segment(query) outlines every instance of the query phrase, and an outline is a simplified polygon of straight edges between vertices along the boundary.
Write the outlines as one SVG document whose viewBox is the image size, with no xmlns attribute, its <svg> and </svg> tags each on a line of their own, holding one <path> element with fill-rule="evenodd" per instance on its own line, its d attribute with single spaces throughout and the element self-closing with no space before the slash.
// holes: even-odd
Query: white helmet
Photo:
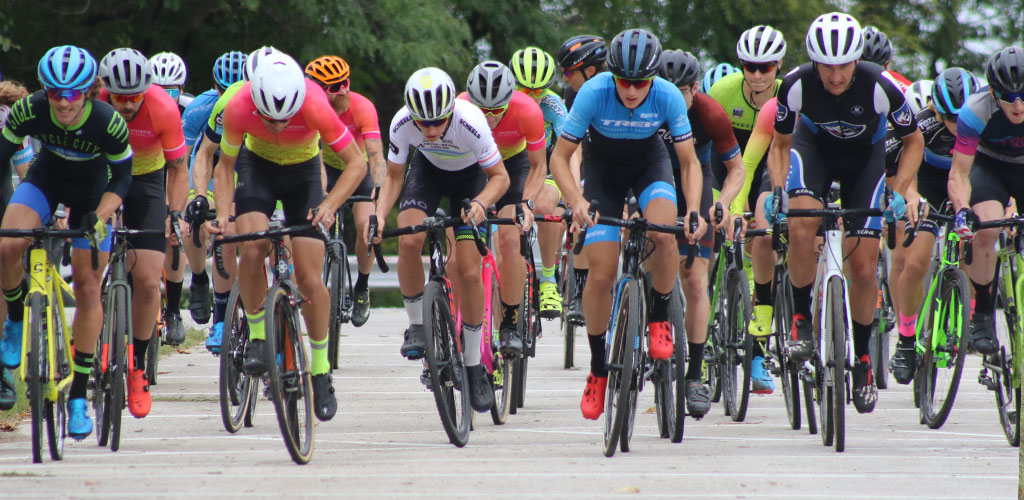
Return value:
<svg viewBox="0 0 1024 500">
<path fill-rule="evenodd" d="M 119 48 L 111 51 L 105 55 L 100 64 L 99 73 L 107 90 L 114 94 L 138 94 L 144 92 L 149 86 L 152 80 L 151 67 L 148 59 L 139 51 L 129 48 Z"/>
<path fill-rule="evenodd" d="M 742 62 L 767 63 L 780 61 L 784 57 L 787 47 L 782 33 L 766 25 L 758 25 L 744 32 L 740 37 L 736 45 L 737 58 Z"/>
<path fill-rule="evenodd" d="M 294 59 L 283 53 L 274 53 L 265 56 L 257 68 L 250 81 L 250 90 L 253 101 L 260 113 L 269 118 L 277 120 L 289 119 L 299 111 L 303 104 L 306 93 L 306 80 L 302 69 Z"/>
<path fill-rule="evenodd" d="M 283 53 L 271 46 L 265 46 L 251 52 L 245 60 L 242 77 L 243 80 L 250 80 L 255 73 L 255 70 L 259 62 L 264 58 L 272 54 L 278 54 Z"/>
<path fill-rule="evenodd" d="M 415 120 L 428 121 L 437 120 L 445 117 L 452 112 L 455 102 L 455 86 L 449 75 L 441 69 L 433 67 L 428 67 L 415 71 L 406 82 L 404 93 L 404 101 L 412 116 Z"/>
<path fill-rule="evenodd" d="M 186 83 L 187 71 L 186 65 L 181 57 L 172 52 L 161 52 L 150 58 L 150 62 L 153 79 L 153 83 L 163 86 L 182 86 Z"/>
<path fill-rule="evenodd" d="M 830 65 L 840 65 L 855 61 L 861 57 L 864 46 L 862 29 L 856 19 L 846 13 L 833 12 L 820 16 L 812 22 L 805 39 L 806 49 L 809 57 L 813 62 Z"/>
<path fill-rule="evenodd" d="M 933 80 L 924 79 L 914 82 L 907 90 L 904 95 L 907 102 L 915 115 L 927 106 L 932 92 Z"/>
<path fill-rule="evenodd" d="M 509 103 L 516 88 L 516 80 L 511 70 L 502 63 L 494 61 L 486 61 L 474 67 L 471 71 L 467 80 L 467 93 L 471 103 L 484 108 L 501 108 Z"/>
</svg>

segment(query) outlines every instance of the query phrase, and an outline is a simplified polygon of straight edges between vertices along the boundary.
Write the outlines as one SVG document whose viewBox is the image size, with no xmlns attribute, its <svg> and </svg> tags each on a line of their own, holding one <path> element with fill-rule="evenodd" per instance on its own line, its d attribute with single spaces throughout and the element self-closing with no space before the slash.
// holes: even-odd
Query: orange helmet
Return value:
<svg viewBox="0 0 1024 500">
<path fill-rule="evenodd" d="M 342 81 L 349 78 L 350 74 L 350 69 L 348 64 L 341 58 L 337 56 L 329 55 L 317 58 L 308 64 L 305 69 L 305 74 L 321 84 L 328 85 Z"/>
</svg>

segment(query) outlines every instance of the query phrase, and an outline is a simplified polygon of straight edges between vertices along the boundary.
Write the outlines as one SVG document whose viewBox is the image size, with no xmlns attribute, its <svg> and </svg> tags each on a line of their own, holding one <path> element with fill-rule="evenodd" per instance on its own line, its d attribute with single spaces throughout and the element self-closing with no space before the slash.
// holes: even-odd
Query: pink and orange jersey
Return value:
<svg viewBox="0 0 1024 500">
<path fill-rule="evenodd" d="M 275 135 L 266 128 L 252 99 L 249 81 L 231 98 L 223 113 L 223 135 L 221 143 L 221 155 L 237 156 L 244 140 L 246 148 L 255 154 L 271 162 L 283 165 L 297 164 L 314 158 L 320 151 L 320 140 L 337 154 L 352 142 L 353 137 L 334 112 L 323 90 L 310 80 L 306 80 L 306 94 L 302 106 L 296 115 L 292 117 L 283 132 Z"/>
<path fill-rule="evenodd" d="M 184 156 L 187 150 L 181 124 L 181 117 L 176 103 L 160 86 L 152 85 L 145 92 L 145 97 L 135 118 L 127 122 L 129 130 L 129 143 L 134 153 L 132 168 L 133 176 L 146 174 L 162 169 L 167 161 L 172 161 Z M 100 100 L 110 103 L 110 97 L 105 89 L 100 94 Z"/>
<path fill-rule="evenodd" d="M 365 139 L 382 139 L 378 121 L 378 114 L 372 102 L 364 96 L 350 91 L 349 96 L 350 102 L 348 110 L 338 115 L 341 121 L 352 135 L 365 157 L 367 153 L 365 147 Z M 323 163 L 338 170 L 344 170 L 346 164 L 337 154 L 325 152 L 323 156 Z"/>
<path fill-rule="evenodd" d="M 512 98 L 505 113 L 496 127 L 492 129 L 493 136 L 503 160 L 507 159 L 524 150 L 533 151 L 544 150 L 546 146 L 545 133 L 545 125 L 542 110 L 534 100 L 522 92 L 513 92 Z M 469 101 L 468 94 L 463 91 L 457 98 Z"/>
</svg>

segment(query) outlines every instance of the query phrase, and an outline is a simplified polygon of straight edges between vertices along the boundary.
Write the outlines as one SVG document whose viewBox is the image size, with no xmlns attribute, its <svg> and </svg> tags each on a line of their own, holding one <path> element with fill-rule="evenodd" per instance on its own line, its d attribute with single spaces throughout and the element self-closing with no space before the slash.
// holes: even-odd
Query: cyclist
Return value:
<svg viewBox="0 0 1024 500">
<path fill-rule="evenodd" d="M 580 35 L 568 39 L 560 48 L 556 57 L 559 65 L 562 69 L 562 81 L 569 86 L 564 90 L 563 97 L 565 104 L 570 111 L 577 93 L 585 82 L 604 71 L 607 57 L 607 48 L 603 38 L 591 35 Z M 569 298 L 568 309 L 565 313 L 567 320 L 580 324 L 584 322 L 582 298 L 589 270 L 586 253 L 581 253 L 573 258 L 573 276 L 575 283 L 573 296 Z M 577 181 L 582 181 L 582 151 L 587 141 L 579 141 L 579 146 L 575 150 L 569 164 L 570 170 Z"/>
<path fill-rule="evenodd" d="M 744 154 L 742 159 L 746 169 L 746 177 L 740 195 L 732 203 L 731 212 L 740 215 L 747 209 L 755 213 L 755 220 L 760 228 L 766 224 L 759 202 L 771 192 L 763 149 L 758 148 L 759 153 L 748 155 L 746 151 L 757 119 L 766 103 L 777 94 L 781 82 L 778 78 L 787 47 L 782 33 L 769 26 L 759 25 L 746 30 L 739 38 L 735 47 L 741 70 L 724 76 L 712 87 L 708 94 L 719 102 L 731 119 L 733 131 Z M 754 285 L 753 310 L 747 331 L 758 344 L 751 365 L 752 392 L 769 395 L 774 389 L 774 383 L 769 371 L 763 368 L 764 354 L 767 350 L 767 339 L 770 334 L 773 313 L 771 284 L 775 259 L 769 236 L 753 239 L 750 249 Z M 715 170 L 715 179 L 722 180 L 724 171 Z M 722 162 L 713 162 L 718 167 Z"/>
<path fill-rule="evenodd" d="M 93 428 L 87 409 L 86 392 L 93 361 L 93 351 L 103 323 L 103 312 L 100 301 L 101 269 L 92 269 L 90 240 L 100 240 L 100 261 L 105 263 L 110 247 L 107 221 L 121 203 L 131 184 L 132 156 L 127 125 L 119 113 L 102 101 L 85 99 L 86 93 L 96 84 L 97 64 L 89 52 L 74 45 L 52 47 L 39 61 L 37 75 L 44 89 L 14 103 L 0 139 L 0 165 L 6 164 L 28 135 L 44 144 L 25 177 L 16 190 L 6 210 L 2 227 L 6 229 L 28 229 L 40 227 L 49 220 L 58 203 L 64 203 L 70 209 L 69 228 L 90 228 L 93 238 L 77 238 L 72 243 L 72 270 L 76 307 L 72 330 L 74 339 L 73 376 L 69 392 L 67 434 L 78 441 L 87 437 Z M 8 308 L 8 317 L 4 325 L 4 338 L 0 345 L 0 361 L 8 368 L 20 366 L 21 356 L 24 298 L 27 291 L 22 260 L 30 241 L 18 238 L 0 239 L 0 282 Z M 75 140 L 68 140 L 71 129 Z"/>
<path fill-rule="evenodd" d="M 729 173 L 719 201 L 727 208 L 739 192 L 743 182 L 744 171 L 739 148 L 729 119 L 724 110 L 714 99 L 697 91 L 700 66 L 695 56 L 680 50 L 669 50 L 662 53 L 658 74 L 678 87 L 685 101 L 688 119 L 692 127 L 695 152 L 702 168 L 703 185 L 699 213 L 708 215 L 708 219 L 714 221 L 712 206 L 712 191 L 713 181 L 710 164 L 712 144 L 717 155 L 727 166 Z M 679 273 L 687 309 L 685 323 L 690 360 L 702 360 L 710 311 L 708 276 L 708 262 L 711 257 L 714 231 L 707 231 L 701 239 L 699 252 L 689 269 L 683 264 L 689 252 L 688 242 L 682 238 L 677 239 L 680 257 Z M 694 383 L 698 396 L 687 400 L 689 413 L 699 419 L 708 411 L 710 399 L 707 389 L 700 381 L 702 362 L 688 363 L 686 378 L 688 386 Z M 689 212 L 679 174 L 681 170 L 678 155 L 672 145 L 672 136 L 667 126 L 663 125 L 657 130 L 669 153 L 677 198 L 677 215 L 682 218 Z M 719 221 L 718 227 L 726 230 L 727 238 L 732 238 L 733 217 L 728 216 Z"/>
<path fill-rule="evenodd" d="M 965 69 L 953 67 L 945 70 L 936 77 L 929 105 L 915 117 L 925 139 L 924 161 L 917 174 L 918 190 L 932 208 L 941 207 L 948 197 L 947 188 L 954 144 L 956 140 L 957 118 L 967 99 L 978 90 L 978 83 L 974 75 Z M 938 235 L 938 228 L 931 220 L 923 220 L 911 246 L 901 253 L 903 264 L 890 282 L 895 283 L 899 320 L 898 324 L 899 340 L 891 365 L 893 376 L 900 384 L 909 384 L 916 370 L 916 350 L 914 345 L 919 307 L 923 299 L 925 278 L 930 264 L 935 239 Z M 891 133 L 886 140 L 886 166 L 894 170 L 902 151 L 902 142 Z M 897 250 L 902 249 L 902 245 L 897 245 Z M 896 261 L 896 251 L 892 259 Z"/>
<path fill-rule="evenodd" d="M 376 215 L 382 230 L 385 217 L 397 201 L 399 205 L 397 224 L 402 227 L 421 223 L 428 214 L 434 214 L 443 195 L 449 198 L 449 213 L 459 213 L 462 199 L 472 199 L 472 209 L 462 216 L 467 225 L 457 227 L 455 249 L 456 261 L 455 280 L 460 291 L 464 361 L 468 374 L 471 407 L 478 412 L 487 411 L 493 402 L 493 393 L 481 360 L 480 349 L 484 291 L 481 276 L 481 258 L 469 234 L 469 224 L 476 224 L 485 217 L 485 207 L 495 204 L 508 187 L 509 178 L 484 114 L 468 101 L 456 99 L 454 83 L 445 71 L 428 66 L 414 72 L 406 82 L 404 93 L 405 106 L 396 113 L 390 125 L 390 141 L 387 173 L 382 184 Z M 423 296 L 424 280 L 421 255 L 425 237 L 424 233 L 399 237 L 399 283 L 410 324 L 399 353 L 411 360 L 423 358 L 426 340 L 423 324 Z M 406 173 L 405 166 L 411 146 L 416 148 Z"/>
<path fill-rule="evenodd" d="M 656 37 L 644 29 L 628 29 L 616 35 L 609 47 L 608 73 L 599 74 L 582 86 L 561 137 L 552 155 L 552 174 L 572 209 L 576 225 L 587 228 L 585 247 L 593 273 L 584 292 L 584 308 L 591 352 L 591 369 L 580 406 L 584 418 L 597 419 L 603 411 L 608 368 L 605 364 L 605 331 L 611 307 L 611 292 L 619 260 L 619 231 L 605 225 L 595 225 L 588 213 L 591 200 L 598 200 L 600 209 L 618 216 L 631 188 L 644 215 L 651 223 L 674 224 L 676 219 L 676 202 L 669 157 L 657 130 L 666 123 L 680 161 L 683 189 L 688 207 L 700 207 L 702 183 L 701 168 L 695 154 L 685 101 L 678 88 L 655 75 L 660 63 L 661 47 Z M 656 246 L 652 256 L 652 304 L 649 317 L 650 355 L 655 359 L 667 359 L 673 352 L 672 334 L 667 312 L 679 257 L 674 239 L 670 234 L 653 232 L 649 236 Z M 570 157 L 587 133 L 590 143 L 584 152 L 587 169 L 587 181 L 582 194 L 568 167 Z M 690 242 L 703 235 L 705 223 L 699 218 L 699 231 L 688 235 Z"/>
<path fill-rule="evenodd" d="M 509 187 L 496 203 L 499 217 L 511 217 L 515 215 L 515 205 L 521 204 L 525 219 L 522 231 L 532 226 L 534 202 L 542 187 L 547 170 L 543 118 L 540 108 L 529 96 L 515 90 L 516 80 L 511 70 L 500 62 L 486 61 L 474 67 L 470 72 L 467 82 L 467 91 L 459 95 L 459 99 L 468 100 L 481 110 L 501 155 L 509 180 Z M 515 226 L 498 226 L 497 243 L 500 258 L 499 265 L 502 317 L 499 334 L 501 351 L 507 356 L 521 354 L 524 340 L 519 336 L 516 324 L 525 278 L 525 261 L 520 257 L 518 236 Z"/>
<path fill-rule="evenodd" d="M 151 71 L 154 84 L 164 88 L 178 106 L 179 112 L 183 112 L 186 107 L 194 100 L 194 96 L 183 91 L 187 76 L 187 66 L 180 56 L 172 52 L 160 52 L 150 58 Z"/>
<path fill-rule="evenodd" d="M 928 106 L 928 100 L 932 94 L 932 89 L 935 81 L 926 79 L 915 82 L 910 85 L 905 93 L 905 97 L 910 105 L 915 114 L 919 113 Z"/>
<path fill-rule="evenodd" d="M 556 138 L 560 135 L 568 112 L 562 98 L 550 90 L 556 67 L 553 56 L 536 47 L 528 47 L 515 52 L 509 64 L 515 76 L 518 90 L 531 97 L 540 107 L 543 117 L 547 155 L 549 159 Z M 564 224 L 538 224 L 537 237 L 541 260 L 541 270 L 539 290 L 540 318 L 555 319 L 562 315 L 562 300 L 555 279 L 557 252 L 564 236 Z M 549 173 L 535 201 L 535 212 L 544 215 L 561 215 L 562 209 L 557 206 L 561 195 Z"/>
<path fill-rule="evenodd" d="M 864 46 L 860 24 L 849 14 L 834 12 L 819 16 L 810 26 L 805 40 L 810 61 L 785 75 L 778 94 L 774 137 L 769 154 L 771 185 L 786 187 L 780 205 L 801 209 L 821 208 L 831 182 L 838 179 L 845 208 L 879 208 L 884 184 L 884 120 L 890 122 L 905 145 L 893 183 L 895 194 L 889 217 L 902 218 L 904 210 L 913 224 L 918 198 L 913 180 L 922 157 L 924 141 L 902 93 L 876 64 L 858 64 Z M 852 319 L 855 362 L 853 369 L 853 399 L 858 412 L 872 412 L 878 395 L 871 374 L 868 347 L 877 294 L 876 266 L 881 222 L 878 217 L 844 219 L 846 268 L 849 279 L 849 308 Z M 789 265 L 794 305 L 793 326 L 794 338 L 787 342 L 793 359 L 809 359 L 814 351 L 810 307 L 815 265 Z M 789 223 L 789 263 L 815 263 L 815 239 L 820 223 L 820 218 L 796 218 Z M 772 194 L 763 203 L 768 224 L 773 223 L 779 214 Z"/>
<path fill-rule="evenodd" d="M 227 88 L 242 79 L 246 55 L 239 51 L 226 52 L 217 58 L 213 66 L 213 88 L 202 93 L 191 102 L 182 115 L 183 129 L 188 150 L 191 192 L 193 199 L 200 197 L 211 198 L 212 182 L 211 178 L 212 165 L 217 153 L 217 145 L 205 137 L 204 131 L 218 101 Z M 234 282 L 234 276 L 237 259 L 224 259 L 224 266 L 230 278 L 225 279 L 215 272 L 213 276 L 214 300 L 213 325 L 206 341 L 206 348 L 214 353 L 219 353 L 222 340 L 223 324 L 230 292 Z M 191 227 L 191 231 L 200 231 L 200 245 L 195 245 L 193 238 L 187 238 L 183 246 L 190 268 L 205 271 L 208 239 L 203 226 Z M 180 299 L 183 282 L 167 280 L 167 306 L 165 318 L 176 316 L 180 323 Z M 223 252 L 228 255 L 235 255 L 235 245 L 224 245 Z M 210 206 L 215 208 L 215 200 L 208 199 Z M 168 329 L 170 336 L 172 322 L 168 320 Z M 192 283 L 196 283 L 196 273 Z"/>
<path fill-rule="evenodd" d="M 864 46 L 862 57 L 862 61 L 871 62 L 883 67 L 885 75 L 890 77 L 905 94 L 912 82 L 902 75 L 896 72 L 891 70 L 891 62 L 893 49 L 890 41 L 886 34 L 873 26 L 866 26 L 863 30 Z"/>
<path fill-rule="evenodd" d="M 956 134 L 948 185 L 948 194 L 956 210 L 955 231 L 965 237 L 971 237 L 970 218 L 986 221 L 1001 218 L 1010 198 L 1024 200 L 1019 166 L 1024 162 L 1024 58 L 1024 49 L 1018 46 L 1009 46 L 994 53 L 986 63 L 985 74 L 990 90 L 970 95 L 957 117 Z M 970 344 L 980 354 L 994 354 L 999 348 L 995 335 L 994 305 L 992 282 L 995 270 L 995 245 L 1000 229 L 985 229 L 974 235 L 973 262 L 965 267 L 975 292 L 975 305 L 972 318 Z"/>
<path fill-rule="evenodd" d="M 150 61 L 140 52 L 127 47 L 111 50 L 101 61 L 99 71 L 105 88 L 100 95 L 100 100 L 110 103 L 128 124 L 130 140 L 134 154 L 131 186 L 123 202 L 123 222 L 128 229 L 167 229 L 169 210 L 180 213 L 187 201 L 188 183 L 185 142 L 181 126 L 181 119 L 173 99 L 158 86 L 151 85 Z M 126 374 L 128 390 L 127 399 L 130 412 L 137 418 L 145 417 L 150 410 L 151 400 L 145 368 L 146 352 L 159 314 L 161 273 L 169 240 L 166 236 L 134 235 L 128 237 L 127 265 L 133 282 L 132 313 L 133 348 L 135 367 Z M 166 184 L 164 170 L 167 163 Z"/>
<path fill-rule="evenodd" d="M 365 162 L 351 135 L 333 111 L 323 90 L 305 77 L 302 69 L 289 55 L 272 53 L 263 56 L 251 77 L 230 100 L 223 113 L 223 137 L 219 159 L 215 167 L 215 198 L 222 201 L 234 200 L 237 230 L 242 233 L 266 230 L 277 200 L 283 201 L 285 225 L 294 226 L 309 222 L 326 227 L 333 223 L 335 211 L 354 190 L 365 175 Z M 329 296 L 321 277 L 325 248 L 319 233 L 311 232 L 291 236 L 296 286 L 307 302 L 302 308 L 307 327 L 312 355 L 311 369 L 315 416 L 322 421 L 333 419 L 337 407 L 327 354 L 327 331 Z M 266 344 L 263 302 L 268 290 L 264 264 L 269 244 L 264 240 L 241 243 L 238 284 L 249 328 L 250 345 L 242 365 L 245 372 L 256 375 L 266 372 L 272 351 Z M 327 197 L 323 196 L 319 155 L 321 141 L 347 162 L 346 170 Z M 229 211 L 219 210 L 215 224 L 209 224 L 208 230 L 217 235 L 228 223 Z M 238 189 L 233 177 L 237 167 Z"/>
<path fill-rule="evenodd" d="M 702 93 L 709 94 L 711 89 L 718 81 L 731 74 L 737 73 L 741 70 L 726 62 L 722 62 L 707 70 L 704 74 L 698 91 Z"/>
<path fill-rule="evenodd" d="M 350 90 L 350 67 L 341 57 L 330 55 L 318 58 L 308 64 L 305 69 L 306 75 L 324 89 L 335 112 L 354 138 L 368 164 L 369 170 L 353 194 L 361 196 L 371 196 L 375 186 L 379 185 L 386 169 L 377 112 L 372 102 L 362 95 Z M 361 237 L 355 240 L 358 274 L 354 287 L 354 305 L 352 323 L 356 328 L 366 323 L 370 310 L 370 298 L 368 288 L 368 278 L 374 261 Z M 327 178 L 326 190 L 330 191 L 344 170 L 345 164 L 337 155 L 325 152 L 322 157 Z M 373 202 L 353 203 L 352 212 L 358 235 L 362 235 L 373 211 Z"/>
</svg>

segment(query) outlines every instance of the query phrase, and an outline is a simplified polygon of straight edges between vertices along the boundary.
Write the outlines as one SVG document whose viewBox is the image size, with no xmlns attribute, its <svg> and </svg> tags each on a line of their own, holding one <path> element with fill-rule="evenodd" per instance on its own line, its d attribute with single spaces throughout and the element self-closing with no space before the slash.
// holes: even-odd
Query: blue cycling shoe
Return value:
<svg viewBox="0 0 1024 500">
<path fill-rule="evenodd" d="M 771 394 L 774 390 L 774 383 L 770 373 L 764 369 L 764 358 L 761 356 L 756 356 L 752 359 L 751 368 L 751 374 L 752 392 L 756 394 Z"/>
<path fill-rule="evenodd" d="M 23 329 L 23 321 L 15 322 L 7 318 L 3 326 L 4 336 L 0 343 L 0 363 L 9 368 L 17 368 L 21 362 L 22 335 Z"/>
<path fill-rule="evenodd" d="M 78 442 L 90 435 L 93 429 L 93 424 L 88 415 L 88 406 L 86 398 L 74 398 L 67 401 L 68 415 L 68 425 L 67 434 Z"/>
<path fill-rule="evenodd" d="M 212 354 L 219 354 L 221 349 L 223 332 L 224 326 L 224 322 L 216 322 L 213 326 L 207 339 L 206 338 L 205 346 Z"/>
</svg>

